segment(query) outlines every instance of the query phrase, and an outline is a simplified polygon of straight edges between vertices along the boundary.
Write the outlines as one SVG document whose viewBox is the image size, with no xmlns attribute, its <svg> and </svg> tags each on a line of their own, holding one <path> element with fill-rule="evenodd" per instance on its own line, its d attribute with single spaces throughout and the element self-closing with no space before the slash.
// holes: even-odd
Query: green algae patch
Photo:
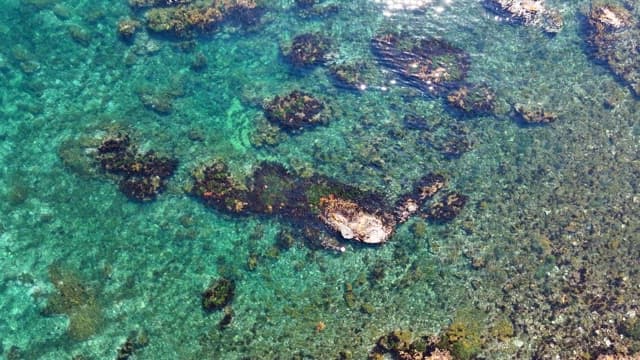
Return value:
<svg viewBox="0 0 640 360">
<path fill-rule="evenodd" d="M 472 359 L 475 355 L 479 353 L 484 342 L 482 335 L 484 331 L 483 320 L 483 316 L 468 309 L 458 313 L 452 322 L 445 330 L 437 347 L 449 350 L 455 359 L 463 360 Z"/>
<path fill-rule="evenodd" d="M 505 316 L 506 317 L 499 318 L 492 326 L 490 330 L 490 335 L 494 338 L 500 341 L 505 341 L 513 337 L 515 332 L 513 325 L 509 318 Z"/>
<path fill-rule="evenodd" d="M 84 340 L 96 334 L 102 325 L 104 320 L 101 307 L 97 298 L 97 291 L 86 283 L 78 273 L 54 263 L 49 268 L 49 279 L 56 289 L 58 291 L 50 296 L 43 313 L 47 315 L 62 314 L 69 316 L 69 326 L 67 330 L 69 337 L 75 340 Z"/>
</svg>

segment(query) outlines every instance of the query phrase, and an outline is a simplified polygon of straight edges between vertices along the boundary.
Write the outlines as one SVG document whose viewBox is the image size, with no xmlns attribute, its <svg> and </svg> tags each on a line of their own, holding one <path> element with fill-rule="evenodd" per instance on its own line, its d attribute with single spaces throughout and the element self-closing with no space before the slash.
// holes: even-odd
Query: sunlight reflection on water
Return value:
<svg viewBox="0 0 640 360">
<path fill-rule="evenodd" d="M 408 11 L 422 9 L 429 7 L 437 13 L 441 13 L 445 11 L 447 7 L 449 7 L 453 4 L 453 0 L 372 0 L 376 3 L 381 4 L 385 7 L 383 12 L 385 16 L 391 16 L 402 11 Z"/>
</svg>

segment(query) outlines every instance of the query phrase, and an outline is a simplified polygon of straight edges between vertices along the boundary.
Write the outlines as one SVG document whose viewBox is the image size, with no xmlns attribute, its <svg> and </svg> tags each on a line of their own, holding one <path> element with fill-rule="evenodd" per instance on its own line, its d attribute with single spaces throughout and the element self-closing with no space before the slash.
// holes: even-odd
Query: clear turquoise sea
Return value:
<svg viewBox="0 0 640 360">
<path fill-rule="evenodd" d="M 594 7 L 612 4 L 626 10 L 638 30 L 640 8 L 635 1 L 527 0 L 514 3 L 562 18 L 561 31 L 551 35 L 541 22 L 512 17 L 479 0 L 262 0 L 254 10 L 252 1 L 153 1 L 112 1 L 1 0 L 0 23 L 0 359 L 168 359 L 420 359 L 433 359 L 436 347 L 455 359 L 629 359 L 640 350 L 640 101 L 628 80 L 595 54 L 588 17 Z M 443 174 L 447 187 L 406 222 L 397 222 L 386 244 L 369 245 L 344 237 L 311 213 L 314 234 L 299 217 L 273 211 L 238 213 L 214 206 L 194 194 L 194 171 L 217 158 L 238 183 L 248 187 L 261 163 L 280 164 L 299 180 L 318 176 L 377 195 L 392 205 L 428 173 Z M 139 201 L 121 192 L 122 173 L 107 170 L 100 160 L 100 143 L 127 134 L 136 154 L 153 153 L 177 160 L 175 171 L 149 200 Z M 292 130 L 273 122 L 266 110 L 271 102 L 296 90 L 309 94 L 324 103 L 324 123 Z M 421 40 L 442 44 L 464 56 L 443 55 L 444 71 L 455 80 L 440 92 L 407 75 L 424 65 L 406 60 Z M 475 84 L 491 89 L 491 110 L 466 112 L 454 106 L 450 91 Z M 296 67 L 291 50 L 300 34 L 314 34 L 324 39 L 322 60 Z M 157 31 L 155 20 L 185 10 L 181 21 L 217 17 L 213 26 L 193 25 L 184 32 Z M 428 215 L 443 193 L 466 195 L 466 202 L 453 219 L 440 220 Z M 204 290 L 223 278 L 235 287 L 223 305 L 211 310 L 203 309 Z M 396 34 L 399 51 L 387 59 L 374 44 L 381 34 Z M 640 48 L 612 55 L 630 69 L 640 69 Z M 356 68 L 357 85 L 341 83 L 336 70 Z M 522 110 L 547 116 L 548 123 L 528 124 Z M 446 66 L 456 59 L 466 62 L 461 75 Z M 218 8 L 219 13 L 189 14 L 188 9 Z M 319 245 L 318 238 L 344 249 L 343 253 Z M 246 12 L 224 8 L 237 3 L 252 7 Z M 124 21 L 131 21 L 134 34 L 127 36 Z M 399 71 L 397 61 L 410 67 Z"/>
</svg>

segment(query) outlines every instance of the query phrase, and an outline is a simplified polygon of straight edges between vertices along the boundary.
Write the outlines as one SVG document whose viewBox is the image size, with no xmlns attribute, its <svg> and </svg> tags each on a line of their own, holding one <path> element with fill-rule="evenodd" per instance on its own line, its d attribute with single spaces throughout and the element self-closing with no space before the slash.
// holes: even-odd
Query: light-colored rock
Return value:
<svg viewBox="0 0 640 360">
<path fill-rule="evenodd" d="M 321 198 L 320 206 L 321 210 L 320 219 L 329 227 L 339 233 L 345 239 L 354 240 L 370 244 L 380 244 L 386 242 L 393 232 L 395 223 L 383 215 L 378 215 L 367 212 L 361 207 L 353 201 L 343 199 L 332 196 Z"/>
</svg>

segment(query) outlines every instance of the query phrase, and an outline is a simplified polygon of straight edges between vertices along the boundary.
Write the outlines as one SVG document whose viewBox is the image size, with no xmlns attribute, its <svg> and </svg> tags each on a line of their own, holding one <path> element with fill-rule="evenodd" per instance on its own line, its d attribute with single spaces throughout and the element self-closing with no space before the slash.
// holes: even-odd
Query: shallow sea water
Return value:
<svg viewBox="0 0 640 360">
<path fill-rule="evenodd" d="M 130 359 L 365 359 L 381 337 L 396 329 L 409 330 L 415 340 L 422 335 L 453 339 L 456 330 L 470 344 L 468 353 L 458 349 L 458 359 L 594 359 L 603 354 L 631 354 L 640 351 L 640 321 L 636 320 L 640 296 L 639 159 L 640 116 L 637 96 L 604 65 L 594 60 L 583 29 L 590 1 L 548 1 L 547 6 L 561 12 L 565 26 L 555 37 L 544 33 L 539 27 L 508 23 L 477 1 L 384 0 L 320 1 L 319 6 L 337 5 L 337 11 L 321 16 L 305 16 L 293 1 L 264 1 L 264 15 L 252 26 L 227 23 L 189 43 L 140 29 L 131 44 L 118 38 L 117 21 L 129 17 L 144 21 L 144 11 L 134 11 L 125 0 L 105 1 L 4 0 L 0 17 L 0 194 L 0 353 L 7 359 L 114 359 L 129 337 L 136 340 Z M 246 177 L 262 160 L 275 161 L 298 173 L 314 172 L 396 199 L 429 171 L 446 175 L 449 189 L 469 195 L 468 203 L 455 220 L 439 224 L 416 217 L 399 226 L 386 245 L 366 246 L 340 238 L 345 253 L 312 248 L 299 238 L 289 250 L 276 247 L 279 232 L 300 225 L 280 216 L 235 216 L 209 208 L 185 192 L 194 168 L 213 158 L 224 159 L 233 174 Z M 385 30 L 443 39 L 470 54 L 469 81 L 494 88 L 501 112 L 467 117 L 449 109 L 443 98 L 421 92 L 378 63 L 371 51 L 371 38 Z M 143 203 L 131 201 L 119 191 L 117 183 L 97 167 L 82 163 L 77 145 L 116 131 L 127 131 L 142 150 L 152 149 L 178 158 L 179 168 L 156 200 Z M 267 131 L 261 103 L 297 88 L 320 96 L 334 109 L 330 123 L 293 134 L 276 129 L 276 144 L 258 144 L 256 134 Z M 292 68 L 280 51 L 295 35 L 314 31 L 331 38 L 330 61 L 302 72 Z M 232 322 L 221 330 L 222 311 L 204 312 L 200 293 L 220 275 L 235 280 Z M 329 74 L 328 65 L 356 61 L 369 63 L 378 75 L 360 92 L 339 87 Z M 527 126 L 513 116 L 513 104 L 536 104 L 558 115 L 554 124 Z M 60 296 L 55 281 L 77 286 L 85 301 L 65 315 L 50 312 L 50 303 Z M 434 145 L 453 128 L 462 128 L 472 147 L 459 157 L 446 157 Z M 143 105 L 144 94 L 171 94 L 171 112 L 163 115 Z M 433 129 L 411 129 L 403 120 L 406 114 L 421 115 Z M 197 58 L 207 60 L 203 71 L 191 69 Z"/>
</svg>

